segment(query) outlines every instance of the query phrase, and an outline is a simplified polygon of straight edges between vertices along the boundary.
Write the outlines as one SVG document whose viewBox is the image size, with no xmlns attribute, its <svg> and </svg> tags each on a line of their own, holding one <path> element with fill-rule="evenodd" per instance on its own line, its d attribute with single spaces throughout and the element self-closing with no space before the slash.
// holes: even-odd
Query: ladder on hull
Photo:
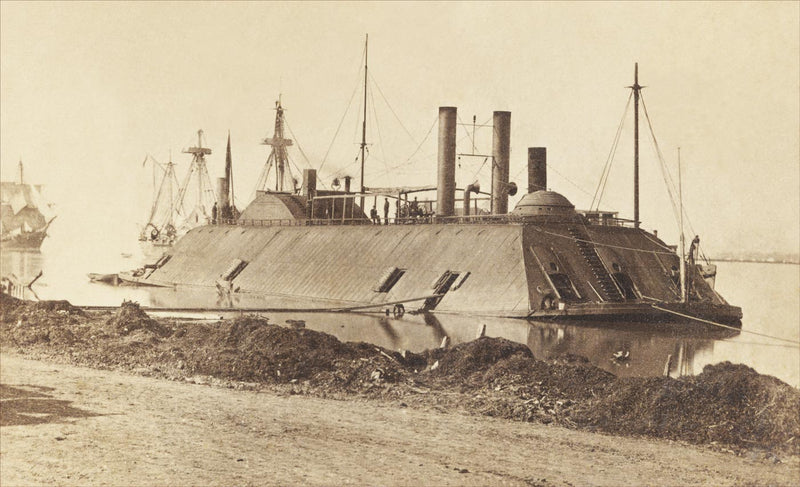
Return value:
<svg viewBox="0 0 800 487">
<path fill-rule="evenodd" d="M 590 240 L 588 233 L 583 228 L 575 227 L 569 227 L 568 230 L 570 234 L 574 239 L 580 253 L 588 265 L 598 284 L 605 300 L 614 302 L 623 301 L 624 299 L 619 289 L 598 255 L 595 246 Z"/>
</svg>

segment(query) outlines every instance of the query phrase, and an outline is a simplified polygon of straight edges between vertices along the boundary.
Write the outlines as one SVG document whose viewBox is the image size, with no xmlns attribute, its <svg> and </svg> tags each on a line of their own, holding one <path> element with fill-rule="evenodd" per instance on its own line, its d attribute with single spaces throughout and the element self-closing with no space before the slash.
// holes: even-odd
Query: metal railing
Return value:
<svg viewBox="0 0 800 487">
<path fill-rule="evenodd" d="M 365 218 L 342 218 L 286 219 L 256 219 L 220 220 L 217 224 L 223 225 L 253 227 L 294 226 L 344 226 L 383 225 L 477 224 L 524 224 L 561 223 L 576 223 L 575 219 L 556 216 L 524 216 L 509 214 L 503 215 L 485 215 L 451 216 L 444 217 L 435 215 L 412 217 L 404 217 L 372 220 Z M 615 226 L 634 227 L 634 221 L 620 218 L 608 218 L 600 222 L 587 220 L 583 215 L 577 215 L 586 224 L 608 226 Z"/>
</svg>

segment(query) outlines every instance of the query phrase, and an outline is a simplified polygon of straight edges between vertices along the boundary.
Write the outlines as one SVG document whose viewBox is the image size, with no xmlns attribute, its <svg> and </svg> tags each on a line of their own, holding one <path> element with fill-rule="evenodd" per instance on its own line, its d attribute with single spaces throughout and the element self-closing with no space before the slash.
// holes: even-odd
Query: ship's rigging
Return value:
<svg viewBox="0 0 800 487">
<path fill-rule="evenodd" d="M 192 154 L 193 159 L 190 168 L 180 189 L 176 204 L 176 211 L 188 225 L 192 226 L 209 223 L 212 219 L 211 210 L 217 202 L 216 196 L 210 179 L 206 163 L 205 156 L 212 153 L 211 149 L 203 146 L 203 129 L 197 131 L 198 137 L 198 145 L 182 150 L 183 153 Z M 185 200 L 192 179 L 196 182 L 196 202 L 194 208 L 187 213 L 185 207 Z"/>
<path fill-rule="evenodd" d="M 690 233 L 695 234 L 684 207 L 682 192 L 680 147 L 678 150 L 678 182 L 677 187 L 671 175 L 664 157 L 661 151 L 647 110 L 642 91 L 643 86 L 638 83 L 638 63 L 635 63 L 634 76 L 634 83 L 628 87 L 631 91 L 601 176 L 590 206 L 590 211 L 599 212 L 599 206 L 604 193 L 624 123 L 631 99 L 634 101 L 634 213 L 633 221 L 635 228 L 639 228 L 640 224 L 639 209 L 639 109 L 640 101 L 648 125 L 649 131 L 659 164 L 660 171 L 666 187 L 679 231 L 680 269 L 680 298 L 682 302 L 687 302 L 690 298 L 686 275 L 687 258 L 694 266 L 695 262 L 695 253 L 706 262 L 707 266 L 701 266 L 704 276 L 712 280 L 716 274 L 716 267 L 710 264 L 708 259 L 699 248 L 699 237 L 694 237 L 688 257 L 685 252 L 685 230 L 688 223 Z"/>
<path fill-rule="evenodd" d="M 293 146 L 293 140 L 285 137 L 285 130 L 284 109 L 280 97 L 275 103 L 276 116 L 275 119 L 273 136 L 264 138 L 261 143 L 271 147 L 270 153 L 263 168 L 256 185 L 256 190 L 269 190 L 268 185 L 269 174 L 274 169 L 275 174 L 274 191 L 279 192 L 283 192 L 289 189 L 293 192 L 296 191 L 297 181 L 292 172 L 287 147 Z"/>
<path fill-rule="evenodd" d="M 143 241 L 149 241 L 162 245 L 170 245 L 183 233 L 189 229 L 212 222 L 217 202 L 217 198 L 210 180 L 205 157 L 211 154 L 211 149 L 203 146 L 203 130 L 197 130 L 198 141 L 197 145 L 184 149 L 183 153 L 192 154 L 192 162 L 181 185 L 178 181 L 171 155 L 168 164 L 162 164 L 150 155 L 146 156 L 143 165 L 149 161 L 153 164 L 154 176 L 153 175 L 154 194 L 148 221 L 142 229 L 139 239 Z M 187 211 L 187 201 L 193 185 L 196 189 L 196 201 L 193 207 Z M 161 169 L 161 178 L 156 190 L 156 171 Z M 230 169 L 226 166 L 226 177 L 230 177 Z"/>
<path fill-rule="evenodd" d="M 640 225 L 639 209 L 639 105 L 641 105 L 642 112 L 647 123 L 648 131 L 656 154 L 661 175 L 668 194 L 676 223 L 679 227 L 680 232 L 684 233 L 684 225 L 680 223 L 683 217 L 690 234 L 695 234 L 694 230 L 685 207 L 681 203 L 680 191 L 673 178 L 661 150 L 650 118 L 642 91 L 643 86 L 638 84 L 638 63 L 635 63 L 634 84 L 627 87 L 631 90 L 601 175 L 590 206 L 590 211 L 598 211 L 604 194 L 618 146 L 626 117 L 632 100 L 634 101 L 634 220 L 636 228 Z"/>
<path fill-rule="evenodd" d="M 177 235 L 175 198 L 179 188 L 177 177 L 175 173 L 175 165 L 170 154 L 168 164 L 162 164 L 150 155 L 146 156 L 143 165 L 149 161 L 153 165 L 154 177 L 154 196 L 148 221 L 140 234 L 140 240 L 156 240 L 162 237 L 173 239 Z M 156 172 L 159 168 L 162 172 L 161 180 L 156 191 Z"/>
</svg>

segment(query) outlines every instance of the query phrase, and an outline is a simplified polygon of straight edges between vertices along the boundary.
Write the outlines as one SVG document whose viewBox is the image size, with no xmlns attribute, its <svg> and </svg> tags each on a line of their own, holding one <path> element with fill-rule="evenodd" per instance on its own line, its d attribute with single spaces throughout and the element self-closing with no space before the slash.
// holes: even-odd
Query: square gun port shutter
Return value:
<svg viewBox="0 0 800 487">
<path fill-rule="evenodd" d="M 381 293 L 389 292 L 404 274 L 405 274 L 406 270 L 395 267 L 388 267 L 381 275 L 377 283 L 373 288 L 373 291 Z"/>
<path fill-rule="evenodd" d="M 234 259 L 225 272 L 222 274 L 221 279 L 225 281 L 233 281 L 244 269 L 249 263 L 240 259 Z"/>
<path fill-rule="evenodd" d="M 422 309 L 429 310 L 433 310 L 439 303 L 443 297 L 443 295 L 447 293 L 458 278 L 461 272 L 457 272 L 448 270 L 443 273 L 432 285 L 433 293 L 441 296 L 439 296 L 426 299 Z"/>
</svg>

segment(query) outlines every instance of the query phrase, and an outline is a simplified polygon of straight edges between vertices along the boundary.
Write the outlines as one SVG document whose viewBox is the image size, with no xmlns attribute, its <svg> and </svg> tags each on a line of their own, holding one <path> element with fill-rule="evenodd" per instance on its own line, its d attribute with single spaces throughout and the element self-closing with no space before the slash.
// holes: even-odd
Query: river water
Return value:
<svg viewBox="0 0 800 487">
<path fill-rule="evenodd" d="M 304 320 L 307 327 L 333 334 L 343 341 L 365 341 L 388 348 L 416 351 L 439 346 L 445 335 L 452 345 L 473 339 L 478 329 L 485 325 L 486 335 L 507 338 L 527 345 L 538 358 L 560 353 L 584 355 L 595 365 L 621 376 L 651 376 L 663 374 L 667 366 L 672 377 L 700 373 L 705 365 L 726 361 L 746 364 L 761 373 L 772 375 L 796 387 L 800 387 L 800 281 L 800 266 L 788 264 L 718 263 L 717 290 L 731 303 L 742 307 L 744 314 L 742 332 L 700 332 L 685 323 L 658 327 L 637 323 L 572 324 L 451 315 L 406 315 L 400 318 L 377 313 L 323 313 L 277 312 L 262 313 L 274 323 L 283 324 L 288 320 Z M 109 273 L 139 267 L 144 258 L 138 248 L 123 254 L 114 251 L 79 253 L 52 244 L 41 252 L 2 252 L 0 275 L 14 274 L 21 281 L 28 282 L 42 272 L 26 297 L 45 299 L 65 299 L 77 305 L 118 305 L 126 299 L 155 307 L 210 307 L 291 308 L 308 307 L 309 303 L 291 302 L 283 298 L 269 299 L 235 295 L 233 300 L 223 299 L 214 292 L 114 286 L 91 283 L 86 276 L 87 272 Z M 792 340 L 795 344 L 757 335 L 751 332 Z M 219 319 L 220 312 L 213 316 L 197 314 L 196 318 Z M 613 357 L 620 352 L 629 358 L 621 361 Z M 238 314 L 234 311 L 222 313 L 226 318 Z"/>
</svg>

